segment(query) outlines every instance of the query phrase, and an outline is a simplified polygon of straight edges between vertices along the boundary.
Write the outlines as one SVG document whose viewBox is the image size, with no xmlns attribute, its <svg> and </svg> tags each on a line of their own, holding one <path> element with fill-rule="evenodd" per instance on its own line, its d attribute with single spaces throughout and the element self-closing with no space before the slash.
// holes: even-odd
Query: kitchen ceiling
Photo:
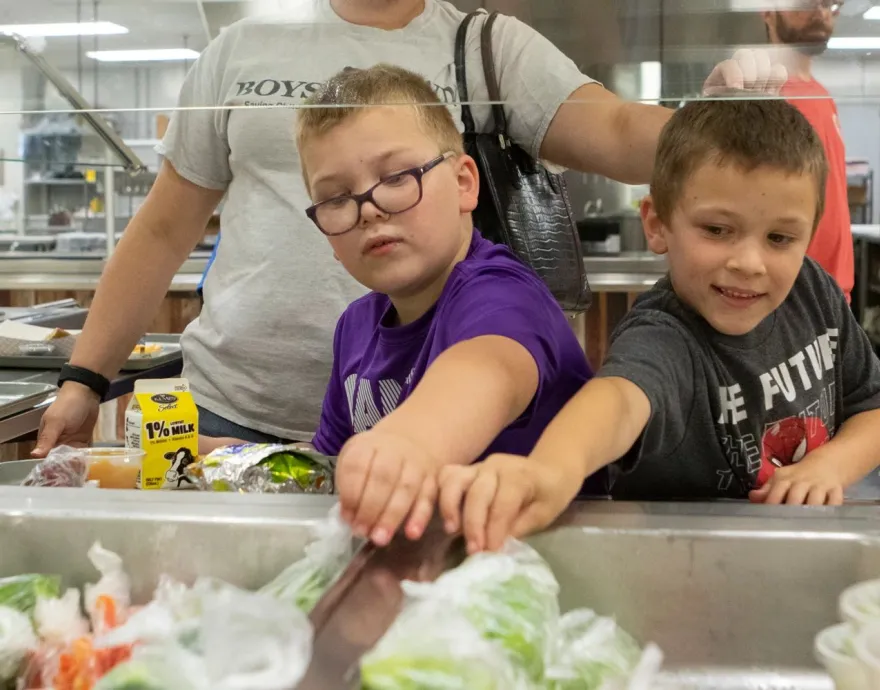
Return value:
<svg viewBox="0 0 880 690">
<path fill-rule="evenodd" d="M 480 4 L 515 15 L 533 25 L 584 67 L 593 64 L 659 60 L 661 34 L 665 59 L 674 59 L 696 49 L 710 61 L 733 45 L 764 42 L 762 23 L 753 9 L 771 0 L 483 0 L 456 0 L 464 10 Z M 126 35 L 97 37 L 97 46 L 102 50 L 188 47 L 202 51 L 210 35 L 216 35 L 221 28 L 249 14 L 291 9 L 311 0 L 99 0 L 98 19 L 123 25 L 131 31 Z M 77 21 L 78 0 L 20 0 L 3 2 L 0 8 L 0 24 Z M 79 44 L 76 38 L 48 39 L 45 55 L 61 69 L 74 69 L 78 59 L 88 67 L 93 62 L 82 54 L 96 45 L 94 37 L 82 37 Z M 875 3 L 870 0 L 848 0 L 839 21 L 837 36 L 880 36 L 880 21 L 866 21 L 861 14 Z M 82 22 L 93 20 L 94 0 L 80 0 Z M 829 57 L 851 59 L 855 53 L 829 51 Z M 665 17 L 661 33 L 660 13 Z"/>
</svg>

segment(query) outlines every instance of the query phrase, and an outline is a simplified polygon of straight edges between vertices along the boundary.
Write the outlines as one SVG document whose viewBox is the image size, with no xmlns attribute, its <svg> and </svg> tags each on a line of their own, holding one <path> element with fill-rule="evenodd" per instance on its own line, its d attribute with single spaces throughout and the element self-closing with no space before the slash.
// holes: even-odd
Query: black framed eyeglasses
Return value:
<svg viewBox="0 0 880 690">
<path fill-rule="evenodd" d="M 322 233 L 328 236 L 338 236 L 348 233 L 360 223 L 363 203 L 369 201 L 381 211 L 390 215 L 400 214 L 413 208 L 421 202 L 423 195 L 422 179 L 427 173 L 455 155 L 452 151 L 440 155 L 422 166 L 400 171 L 385 177 L 364 193 L 337 196 L 318 203 L 306 209 L 306 214 L 314 223 Z"/>
</svg>

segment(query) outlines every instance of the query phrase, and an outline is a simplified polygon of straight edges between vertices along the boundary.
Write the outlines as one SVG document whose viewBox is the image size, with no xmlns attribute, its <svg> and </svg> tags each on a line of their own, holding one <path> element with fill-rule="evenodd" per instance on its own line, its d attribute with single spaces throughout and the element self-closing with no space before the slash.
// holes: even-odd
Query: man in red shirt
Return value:
<svg viewBox="0 0 880 690">
<path fill-rule="evenodd" d="M 849 299 L 854 285 L 854 253 L 847 193 L 845 152 L 837 109 L 829 93 L 812 75 L 812 60 L 826 50 L 843 2 L 839 0 L 804 0 L 805 10 L 767 11 L 762 13 L 770 42 L 781 47 L 778 58 L 787 68 L 789 78 L 780 93 L 802 112 L 816 130 L 824 144 L 829 163 L 829 177 L 827 186 L 825 211 L 808 253 L 834 277 Z"/>
</svg>

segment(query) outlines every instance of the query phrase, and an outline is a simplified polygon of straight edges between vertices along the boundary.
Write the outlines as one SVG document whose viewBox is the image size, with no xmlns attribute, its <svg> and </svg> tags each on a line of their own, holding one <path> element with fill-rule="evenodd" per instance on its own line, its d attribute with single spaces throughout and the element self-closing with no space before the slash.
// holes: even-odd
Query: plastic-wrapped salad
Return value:
<svg viewBox="0 0 880 690">
<path fill-rule="evenodd" d="M 562 617 L 553 656 L 548 666 L 546 690 L 602 690 L 614 687 L 643 687 L 632 682 L 643 677 L 651 678 L 659 668 L 662 657 L 657 648 L 650 644 L 644 651 L 634 638 L 616 624 L 613 619 L 601 617 L 590 610 L 583 609 L 570 612 Z"/>
<path fill-rule="evenodd" d="M 324 593 L 342 572 L 352 556 L 353 537 L 350 528 L 340 517 L 338 505 L 331 511 L 329 519 L 318 524 L 316 528 L 317 539 L 306 546 L 304 558 L 294 563 L 277 576 L 274 580 L 262 588 L 260 592 L 294 604 L 301 610 L 307 613 L 311 611 Z"/>
<path fill-rule="evenodd" d="M 593 611 L 579 610 L 560 617 L 557 599 L 559 587 L 547 563 L 534 550 L 520 542 L 510 541 L 501 553 L 476 555 L 431 583 L 402 583 L 408 599 L 402 614 L 377 646 L 361 662 L 361 677 L 363 690 L 454 690 L 476 688 L 480 690 L 647 690 L 662 661 L 662 653 L 652 644 L 642 650 L 638 643 L 611 619 L 599 617 Z"/>
<path fill-rule="evenodd" d="M 521 542 L 510 541 L 500 553 L 481 553 L 468 558 L 461 566 L 445 573 L 433 583 L 404 583 L 404 592 L 413 599 L 437 599 L 461 612 L 485 638 L 499 645 L 515 666 L 523 671 L 533 682 L 543 679 L 545 663 L 559 618 L 558 584 L 548 565 L 532 548 Z"/>
<path fill-rule="evenodd" d="M 58 597 L 60 592 L 60 577 L 39 574 L 28 574 L 0 579 L 0 607 L 8 607 L 31 616 L 40 598 L 47 599 L 53 599 Z"/>
<path fill-rule="evenodd" d="M 305 615 L 345 567 L 352 553 L 352 535 L 334 508 L 328 519 L 315 525 L 316 539 L 306 547 L 306 555 L 258 592 L 247 591 L 205 576 L 190 586 L 163 575 L 151 603 L 141 608 L 131 606 L 131 586 L 120 556 L 95 543 L 88 556 L 100 576 L 96 583 L 61 593 L 60 578 L 53 575 L 24 575 L 0 580 L 0 690 L 242 690 L 291 690 L 303 675 L 311 656 L 312 627 Z"/>
<path fill-rule="evenodd" d="M 404 610 L 377 646 L 361 660 L 361 686 L 363 690 L 524 690 L 528 687 L 521 673 L 516 670 L 499 647 L 484 639 L 466 617 L 440 600 L 429 599 L 413 603 Z"/>
</svg>

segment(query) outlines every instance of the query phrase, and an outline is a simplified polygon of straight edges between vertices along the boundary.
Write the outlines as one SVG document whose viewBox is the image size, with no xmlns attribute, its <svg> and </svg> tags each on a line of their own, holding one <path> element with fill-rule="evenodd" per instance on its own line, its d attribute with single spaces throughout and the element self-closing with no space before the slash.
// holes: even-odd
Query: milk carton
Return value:
<svg viewBox="0 0 880 690">
<path fill-rule="evenodd" d="M 134 394 L 126 411 L 125 424 L 125 441 L 127 447 L 144 449 L 145 453 L 142 469 L 138 481 L 138 488 L 149 490 L 189 488 L 193 485 L 184 470 L 198 459 L 198 412 L 186 379 L 182 379 L 140 380 L 135 382 Z"/>
</svg>

